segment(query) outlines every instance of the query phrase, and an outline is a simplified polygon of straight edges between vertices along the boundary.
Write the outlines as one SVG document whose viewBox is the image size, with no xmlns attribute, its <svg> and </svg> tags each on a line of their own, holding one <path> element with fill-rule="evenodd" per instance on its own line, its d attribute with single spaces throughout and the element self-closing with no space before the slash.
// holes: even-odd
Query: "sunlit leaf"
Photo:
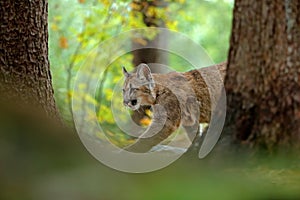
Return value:
<svg viewBox="0 0 300 200">
<path fill-rule="evenodd" d="M 68 47 L 68 41 L 66 37 L 62 36 L 59 38 L 59 47 L 63 49 L 67 49 Z"/>
<path fill-rule="evenodd" d="M 56 25 L 54 22 L 51 26 L 51 28 L 53 31 L 57 31 L 58 29 L 57 23 Z"/>
<path fill-rule="evenodd" d="M 133 39 L 135 43 L 142 44 L 140 45 L 146 46 L 148 42 L 144 39 L 142 38 L 135 38 Z"/>
<path fill-rule="evenodd" d="M 85 100 L 89 103 L 94 104 L 92 105 L 97 105 L 98 102 L 92 97 L 90 95 L 86 94 L 85 96 Z"/>
<path fill-rule="evenodd" d="M 151 124 L 151 119 L 147 117 L 145 117 L 140 120 L 140 124 L 144 126 L 147 126 Z"/>
<path fill-rule="evenodd" d="M 71 90 L 70 89 L 67 93 L 68 99 L 71 99 L 73 95 L 73 91 Z"/>
<path fill-rule="evenodd" d="M 110 1 L 108 0 L 101 0 L 101 1 L 105 6 L 109 6 L 110 5 Z"/>
<path fill-rule="evenodd" d="M 147 10 L 146 14 L 148 17 L 152 17 L 156 15 L 156 10 L 154 6 L 149 6 Z"/>
<path fill-rule="evenodd" d="M 146 109 L 145 112 L 148 117 L 152 118 L 153 114 L 153 113 L 150 109 Z"/>
<path fill-rule="evenodd" d="M 57 21 L 58 22 L 62 20 L 62 16 L 60 15 L 58 15 L 54 17 L 54 21 Z"/>
<path fill-rule="evenodd" d="M 178 21 L 167 21 L 166 24 L 167 28 L 174 30 L 177 30 L 178 28 L 177 29 Z"/>
<path fill-rule="evenodd" d="M 141 9 L 141 5 L 138 4 L 134 2 L 133 1 L 130 5 L 130 7 L 134 10 L 140 10 Z"/>
</svg>

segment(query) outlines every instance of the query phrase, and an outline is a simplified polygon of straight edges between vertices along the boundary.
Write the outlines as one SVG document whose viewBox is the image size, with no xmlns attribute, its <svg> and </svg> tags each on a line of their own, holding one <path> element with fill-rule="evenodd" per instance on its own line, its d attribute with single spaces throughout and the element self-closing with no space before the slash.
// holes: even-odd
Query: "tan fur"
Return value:
<svg viewBox="0 0 300 200">
<path fill-rule="evenodd" d="M 223 80 L 225 76 L 227 62 L 196 70 L 192 70 L 184 73 L 174 72 L 163 74 L 150 74 L 145 67 L 141 67 L 144 71 L 139 72 L 141 75 L 125 73 L 126 78 L 123 87 L 123 92 L 124 102 L 128 102 L 128 100 L 137 99 L 137 105 L 125 104 L 134 110 L 138 109 L 141 105 L 151 105 L 153 110 L 153 119 L 151 124 L 143 135 L 132 145 L 126 148 L 128 151 L 139 152 L 147 152 L 154 146 L 158 144 L 168 137 L 181 125 L 188 127 L 198 126 L 198 123 L 209 123 L 211 115 L 211 111 L 215 106 L 218 100 L 218 94 L 210 95 L 210 90 L 215 90 L 220 91 L 220 86 L 223 85 Z M 150 87 L 154 84 L 154 88 Z M 154 83 L 152 85 L 148 82 Z"/>
</svg>

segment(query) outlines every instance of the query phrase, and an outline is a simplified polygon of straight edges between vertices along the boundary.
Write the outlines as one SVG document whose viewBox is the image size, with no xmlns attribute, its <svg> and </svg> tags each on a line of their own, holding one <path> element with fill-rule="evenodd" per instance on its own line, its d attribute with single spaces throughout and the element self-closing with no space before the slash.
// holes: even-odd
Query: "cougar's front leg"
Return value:
<svg viewBox="0 0 300 200">
<path fill-rule="evenodd" d="M 183 127 L 185 130 L 190 141 L 193 143 L 195 139 L 199 136 L 200 131 L 200 127 L 199 123 L 195 123 L 194 125 L 190 126 L 183 126 Z"/>
<path fill-rule="evenodd" d="M 177 108 L 169 109 L 169 105 L 163 105 L 165 106 L 158 105 L 154 105 L 153 108 L 153 118 L 152 122 L 148 128 L 145 133 L 144 133 L 139 137 L 135 143 L 125 148 L 125 150 L 132 152 L 141 153 L 147 152 L 154 146 L 158 144 L 167 138 L 179 127 L 180 123 L 180 112 L 179 108 Z"/>
</svg>

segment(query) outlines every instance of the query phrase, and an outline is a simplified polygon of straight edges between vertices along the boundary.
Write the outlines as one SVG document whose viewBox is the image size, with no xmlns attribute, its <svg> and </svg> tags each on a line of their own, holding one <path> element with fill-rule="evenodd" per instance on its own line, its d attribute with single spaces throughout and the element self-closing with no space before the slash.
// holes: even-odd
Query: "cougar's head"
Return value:
<svg viewBox="0 0 300 200">
<path fill-rule="evenodd" d="M 135 73 L 128 73 L 124 66 L 123 69 L 123 73 L 125 77 L 125 81 L 124 83 L 122 93 L 123 91 L 123 104 L 133 110 L 137 110 L 142 105 L 151 105 L 154 103 L 155 99 L 154 88 L 155 85 L 149 66 L 143 63 L 137 67 L 137 72 Z"/>
</svg>

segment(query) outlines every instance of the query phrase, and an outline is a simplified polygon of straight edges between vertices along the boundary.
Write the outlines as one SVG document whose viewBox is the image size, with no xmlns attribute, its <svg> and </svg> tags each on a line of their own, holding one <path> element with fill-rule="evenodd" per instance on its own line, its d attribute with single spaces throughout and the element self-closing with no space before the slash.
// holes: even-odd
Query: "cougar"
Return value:
<svg viewBox="0 0 300 200">
<path fill-rule="evenodd" d="M 172 72 L 165 74 L 159 74 L 151 73 L 149 66 L 143 63 L 138 66 L 136 73 L 128 73 L 124 66 L 122 69 L 125 79 L 123 86 L 123 104 L 127 107 L 133 110 L 138 110 L 142 106 L 151 106 L 153 114 L 153 118 L 145 133 L 140 136 L 135 143 L 125 148 L 127 151 L 144 153 L 149 151 L 152 147 L 157 145 L 167 138 L 182 125 L 192 141 L 198 133 L 199 123 L 209 123 L 212 111 L 218 99 L 218 95 L 210 95 L 210 88 L 218 90 L 223 83 L 226 70 L 226 62 L 215 65 L 182 73 L 176 72 Z M 209 86 L 205 83 L 209 81 Z"/>
</svg>

